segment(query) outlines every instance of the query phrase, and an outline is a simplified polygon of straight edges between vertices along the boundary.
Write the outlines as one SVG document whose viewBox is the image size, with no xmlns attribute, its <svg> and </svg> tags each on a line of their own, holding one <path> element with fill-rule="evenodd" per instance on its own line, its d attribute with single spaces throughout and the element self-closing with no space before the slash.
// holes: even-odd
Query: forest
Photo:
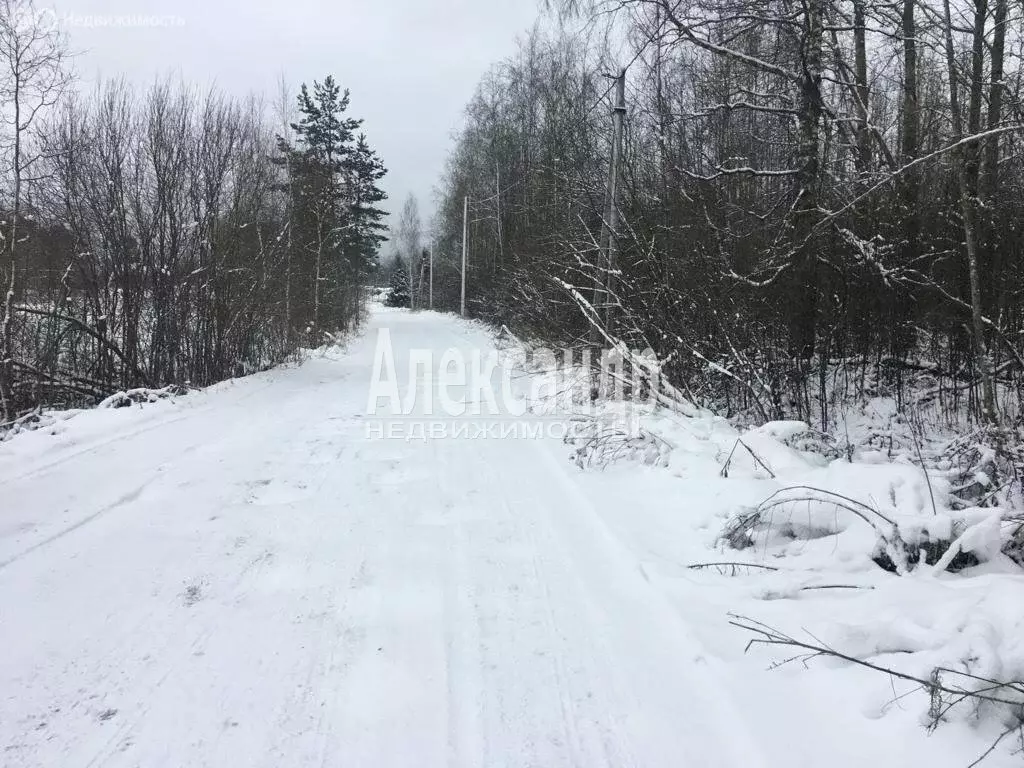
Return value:
<svg viewBox="0 0 1024 768">
<path fill-rule="evenodd" d="M 291 94 L 285 84 L 273 105 L 255 96 L 244 99 L 163 80 L 142 91 L 118 79 L 101 82 L 91 91 L 74 87 L 67 39 L 49 17 L 22 0 L 4 0 L 0 9 L 0 87 L 4 104 L 4 187 L 0 274 L 4 288 L 0 317 L 0 425 L 34 419 L 40 406 L 66 407 L 92 404 L 114 392 L 146 387 L 198 387 L 279 364 L 302 347 L 317 347 L 358 326 L 365 310 L 365 293 L 386 228 L 380 184 L 386 170 L 350 109 L 350 95 L 330 75 Z"/>
<path fill-rule="evenodd" d="M 427 226 L 436 260 L 430 270 L 414 200 L 408 201 L 391 241 L 407 272 L 412 305 L 425 307 L 429 276 L 436 310 L 462 311 L 464 282 L 467 314 L 539 341 L 584 349 L 612 342 L 655 352 L 667 380 L 695 402 L 750 424 L 793 417 L 834 433 L 863 399 L 882 394 L 922 430 L 971 429 L 1003 449 L 1017 444 L 1024 363 L 1021 340 L 1022 114 L 1022 9 L 1008 0 L 805 0 L 550 0 L 542 21 L 521 40 L 517 55 L 495 64 L 481 79 L 439 184 L 436 216 Z M 294 96 L 284 84 L 273 104 L 162 82 L 142 91 L 114 79 L 85 94 L 71 86 L 67 41 L 51 27 L 13 22 L 24 3 L 8 0 L 0 54 L 6 104 L 6 171 L 0 389 L 5 424 L 41 406 L 87 404 L 116 389 L 173 384 L 198 386 L 266 367 L 358 327 L 386 231 L 381 161 L 349 111 L 349 94 L 329 77 Z M 614 141 L 616 75 L 623 71 L 621 142 Z"/>
<path fill-rule="evenodd" d="M 751 424 L 791 417 L 840 434 L 847 414 L 867 397 L 885 395 L 922 430 L 976 430 L 989 444 L 1011 447 L 1021 414 L 1024 169 L 1022 165 L 1022 7 L 1007 0 L 803 0 L 561 0 L 549 8 L 558 23 L 535 28 L 512 58 L 495 64 L 479 83 L 442 181 L 437 227 L 437 303 L 458 310 L 461 232 L 468 231 L 467 312 L 529 338 L 585 349 L 597 337 L 656 352 L 664 374 L 694 401 Z M 624 118 L 616 188 L 609 194 L 615 81 L 625 68 Z"/>
</svg>

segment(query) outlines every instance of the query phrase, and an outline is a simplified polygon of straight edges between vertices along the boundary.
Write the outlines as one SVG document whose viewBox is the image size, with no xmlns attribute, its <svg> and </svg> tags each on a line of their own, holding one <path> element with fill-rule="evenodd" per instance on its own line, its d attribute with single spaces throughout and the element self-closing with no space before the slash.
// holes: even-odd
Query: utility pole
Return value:
<svg viewBox="0 0 1024 768">
<path fill-rule="evenodd" d="M 434 239 L 431 238 L 429 257 L 429 271 L 428 308 L 433 311 L 433 289 L 434 267 Z"/>
<path fill-rule="evenodd" d="M 608 227 L 607 254 L 606 262 L 607 268 L 605 289 L 606 299 L 605 327 L 611 333 L 613 317 L 613 309 L 612 298 L 614 294 L 615 284 L 614 274 L 616 269 L 618 212 L 618 182 L 619 168 L 621 164 L 624 116 L 626 112 L 625 101 L 625 83 L 626 69 L 622 68 L 616 80 L 616 100 L 613 112 L 613 140 L 609 179 L 607 227 Z"/>
<path fill-rule="evenodd" d="M 466 283 L 468 239 L 468 196 L 464 196 L 464 217 L 462 247 L 461 276 L 461 294 L 460 313 L 462 317 L 466 317 Z"/>
<path fill-rule="evenodd" d="M 610 330 L 613 283 L 612 274 L 615 267 L 617 245 L 615 233 L 618 219 L 617 194 L 619 165 L 621 161 L 623 130 L 623 119 L 625 112 L 625 71 L 624 67 L 615 78 L 614 86 L 616 93 L 613 109 L 613 131 L 605 209 L 601 234 L 598 273 L 595 277 L 592 303 L 596 316 L 595 323 L 603 320 L 606 330 Z M 592 323 L 589 334 L 591 345 L 597 346 L 600 342 L 597 326 Z M 599 272 L 604 269 L 603 281 Z"/>
</svg>

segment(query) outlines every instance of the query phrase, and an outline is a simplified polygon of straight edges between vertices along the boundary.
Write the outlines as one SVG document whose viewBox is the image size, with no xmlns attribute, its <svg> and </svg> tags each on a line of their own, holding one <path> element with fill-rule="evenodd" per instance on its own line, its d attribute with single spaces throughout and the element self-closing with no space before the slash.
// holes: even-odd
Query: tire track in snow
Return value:
<svg viewBox="0 0 1024 768">
<path fill-rule="evenodd" d="M 532 582 L 541 599 L 546 635 L 553 640 L 551 657 L 558 684 L 559 699 L 574 765 L 587 766 L 602 765 L 610 768 L 637 765 L 615 704 L 627 697 L 615 673 L 615 661 L 600 633 L 595 631 L 593 600 L 572 565 L 572 558 L 550 524 L 551 514 L 558 514 L 560 500 L 551 494 L 552 486 L 541 481 L 502 490 L 504 495 L 516 499 L 510 517 L 530 555 Z M 541 449 L 534 440 L 500 446 L 500 453 L 516 453 L 512 446 L 529 451 Z M 503 463 L 518 464 L 522 472 L 522 457 L 503 456 Z"/>
<path fill-rule="evenodd" d="M 28 555 L 53 543 L 70 534 L 111 511 L 137 500 L 151 481 L 147 481 L 120 497 L 110 504 L 97 510 L 89 515 L 10 556 L 0 562 L 0 571 Z"/>
<path fill-rule="evenodd" d="M 269 764 L 280 765 L 301 751 L 310 758 L 323 747 L 310 746 L 306 728 L 317 711 L 323 716 L 323 709 L 313 706 L 319 687 L 334 678 L 334 649 L 339 643 L 334 607 L 337 581 L 313 575 L 315 541 L 319 534 L 314 526 L 304 525 L 297 541 L 279 556 L 268 536 L 276 525 L 274 519 L 264 519 L 265 529 L 257 526 L 252 537 L 235 543 L 249 554 L 235 560 L 211 575 L 213 595 L 202 599 L 200 607 L 215 598 L 216 610 L 205 610 L 194 622 L 193 639 L 173 646 L 169 663 L 161 664 L 141 685 L 134 680 L 132 703 L 125 704 L 126 716 L 120 720 L 117 732 L 99 748 L 90 765 L 135 765 L 148 755 L 134 750 L 136 739 L 147 734 L 145 729 L 173 714 L 174 701 L 188 692 L 187 699 L 210 700 L 220 696 L 219 709 L 227 716 L 224 727 L 230 732 L 246 712 L 248 693 L 244 687 L 223 687 L 227 656 L 234 655 L 237 639 L 224 627 L 219 614 L 226 609 L 234 612 L 236 624 L 240 615 L 250 615 L 250 622 L 264 614 L 261 602 L 266 593 L 267 575 L 275 569 L 290 566 L 289 554 L 303 552 L 304 575 L 298 581 L 326 585 L 317 590 L 317 600 L 300 623 L 307 654 L 290 658 L 289 679 L 307 681 L 277 705 L 273 734 L 290 733 L 287 724 L 292 722 L 297 739 L 288 748 L 275 741 L 266 744 L 266 753 L 277 756 Z M 261 657 L 287 658 L 287 639 L 272 633 L 237 648 L 254 657 L 250 663 Z M 313 444 L 308 437 L 302 437 L 274 447 L 274 453 L 264 459 L 282 469 Z M 308 464 L 308 486 L 319 493 L 328 474 L 325 465 Z M 327 730 L 319 725 L 314 732 L 318 744 Z M 301 467 L 291 466 L 291 472 L 301 477 Z M 151 764 L 152 755 L 141 764 Z M 153 740 L 139 738 L 144 744 Z"/>
<path fill-rule="evenodd" d="M 485 751 L 480 721 L 480 711 L 482 699 L 481 641 L 476 592 L 472 583 L 469 562 L 468 526 L 463 513 L 456 513 L 455 490 L 458 486 L 451 470 L 454 465 L 449 461 L 440 460 L 442 454 L 440 450 L 434 454 L 435 476 L 439 478 L 438 490 L 450 519 L 446 522 L 450 527 L 450 553 L 444 577 L 444 614 L 446 701 L 448 736 L 448 768 L 476 768 L 483 765 Z"/>
<path fill-rule="evenodd" d="M 487 599 L 483 609 L 493 613 L 483 625 L 481 641 L 484 657 L 482 765 L 491 765 L 506 759 L 508 750 L 517 742 L 524 758 L 542 765 L 621 766 L 631 765 L 629 750 L 615 726 L 602 731 L 599 724 L 612 718 L 601 672 L 611 661 L 600 656 L 583 632 L 570 633 L 564 622 L 580 618 L 572 603 L 580 596 L 572 593 L 560 567 L 550 567 L 550 536 L 539 535 L 537 513 L 548 501 L 535 491 L 539 486 L 499 474 L 496 468 L 516 466 L 499 446 L 490 442 L 454 441 L 441 447 L 453 451 L 449 463 L 462 468 L 461 477 L 474 477 L 474 489 L 489 489 L 488 497 L 479 497 L 489 513 L 467 528 L 477 554 L 472 572 Z"/>
<path fill-rule="evenodd" d="M 56 459 L 38 464 L 17 474 L 0 477 L 0 485 L 38 477 L 50 470 L 59 468 L 76 459 L 87 456 L 108 447 L 116 447 L 123 443 L 175 424 L 211 413 L 222 415 L 223 404 L 216 401 L 199 404 L 195 404 L 186 400 L 181 401 L 180 406 L 187 409 L 185 413 L 171 414 L 163 418 L 156 417 L 149 420 L 142 426 L 110 436 L 96 439 L 79 446 L 66 448 Z M 267 390 L 272 386 L 272 381 L 235 399 L 232 405 L 242 403 Z M 197 447 L 204 442 L 201 438 L 195 442 L 192 447 Z"/>
<path fill-rule="evenodd" d="M 15 667 L 32 675 L 25 683 L 34 694 L 32 708 L 48 700 L 58 702 L 43 732 L 26 731 L 16 743 L 24 745 L 23 764 L 28 766 L 43 747 L 38 738 L 52 738 L 60 732 L 90 732 L 90 736 L 66 747 L 60 762 L 66 764 L 92 759 L 97 764 L 111 765 L 131 758 L 133 740 L 141 725 L 152 717 L 152 705 L 159 702 L 170 681 L 176 691 L 182 687 L 181 670 L 201 652 L 207 640 L 221 631 L 219 616 L 196 623 L 192 611 L 177 606 L 172 612 L 186 611 L 192 619 L 179 627 L 170 625 L 165 602 L 142 598 L 123 605 L 119 592 L 110 594 L 109 606 L 100 608 L 116 618 L 117 631 L 97 636 L 88 630 L 69 639 L 84 652 L 71 657 L 65 675 L 81 683 L 83 692 L 72 699 L 57 697 L 56 690 L 44 667 Z M 19 559 L 29 570 L 19 572 L 18 583 L 26 586 L 42 579 L 52 558 L 42 556 L 48 546 L 113 510 L 128 507 L 162 474 L 159 470 L 173 467 L 186 477 L 193 477 L 214 462 L 217 455 L 226 456 L 242 442 L 252 445 L 249 435 L 265 433 L 272 442 L 277 425 L 248 419 L 241 431 L 232 431 L 233 438 L 219 442 L 211 456 L 183 455 L 152 473 L 147 481 L 104 507 L 18 554 L 11 562 Z M 203 543 L 204 559 L 218 564 L 212 580 L 226 602 L 239 603 L 272 561 L 262 550 L 255 558 L 214 558 L 219 546 L 215 537 Z M 135 528 L 153 533 L 183 517 L 191 508 L 184 500 L 158 510 L 164 499 L 157 497 L 129 519 Z M 148 574 L 136 585 L 144 590 L 149 582 L 166 585 L 173 563 L 163 557 L 147 567 Z M 112 702 L 108 721 L 104 721 L 94 733 L 86 727 L 92 708 L 102 701 Z M 75 570 L 89 552 L 87 548 L 60 560 L 60 573 L 76 573 L 90 582 L 89 573 Z M 117 530 L 107 527 L 103 536 L 90 539 L 91 548 L 115 541 L 106 537 Z M 149 634 L 162 624 L 173 630 L 169 636 Z M 186 516 L 201 524 L 207 518 L 201 510 Z M 20 559 L 30 552 L 39 552 L 39 560 Z M 88 623 L 94 627 L 102 623 L 102 612 Z M 315 475 L 327 474 L 325 463 L 315 468 Z M 116 572 L 117 563 L 104 563 L 105 571 Z M 88 595 L 87 601 L 103 600 L 102 595 Z M 2 729 L 9 738 L 15 735 L 9 727 Z M 151 518 L 156 527 L 147 524 L 143 518 Z M 53 762 L 40 756 L 39 764 Z M 233 537 L 244 545 L 246 537 Z"/>
<path fill-rule="evenodd" d="M 223 454 L 230 443 L 246 443 L 248 437 L 268 432 L 268 424 L 246 419 L 241 435 L 229 432 L 220 444 L 211 444 L 201 428 L 193 431 L 199 436 L 182 446 L 175 446 L 175 454 L 147 474 L 145 480 L 136 487 L 90 513 L 80 517 L 69 515 L 75 519 L 29 545 L 20 548 L 0 561 L 0 570 L 24 558 L 61 540 L 65 537 L 102 518 L 113 511 L 125 508 L 139 499 L 150 486 L 164 478 L 172 476 L 175 470 L 196 459 L 196 454 L 202 449 Z M 161 426 L 201 417 L 215 406 L 211 404 L 169 420 L 162 421 L 132 433 L 119 436 L 103 442 L 100 447 L 119 447 L 135 438 Z M 76 458 L 83 459 L 91 457 L 92 449 L 85 449 L 27 475 L 31 479 Z M 297 404 L 294 400 L 277 411 L 270 411 L 277 414 L 271 432 L 287 425 L 292 417 L 291 409 Z M 269 384 L 231 403 L 235 405 L 268 388 Z M 0 537 L 0 548 L 10 541 L 16 546 L 18 536 Z M 221 418 L 230 423 L 237 420 L 221 414 Z"/>
<path fill-rule="evenodd" d="M 615 538 L 568 473 L 568 463 L 558 462 L 550 445 L 540 444 L 531 458 L 538 475 L 549 477 L 554 487 L 562 488 L 560 514 L 549 516 L 554 529 L 579 574 L 579 582 L 605 613 L 604 625 L 619 662 L 627 662 L 636 704 L 650 710 L 654 700 L 663 705 L 656 710 L 664 726 L 677 735 L 682 728 L 691 736 L 692 757 L 696 765 L 742 765 L 748 768 L 765 766 L 764 753 L 726 691 L 720 691 L 711 671 L 705 664 L 706 655 L 667 598 L 645 579 L 641 570 Z M 674 764 L 650 749 L 650 743 L 644 743 L 647 755 L 638 765 Z M 656 639 L 634 632 L 640 626 L 658 633 Z M 680 685 L 674 690 L 665 690 L 663 683 L 672 678 Z M 677 711 L 677 724 L 665 722 L 667 713 Z"/>
<path fill-rule="evenodd" d="M 66 547 L 46 548 L 0 574 L 3 599 L 24 598 L 31 609 L 6 619 L 8 658 L 0 657 L 0 683 L 23 692 L 24 703 L 0 700 L 0 737 L 26 745 L 18 765 L 260 765 L 488 768 L 493 765 L 665 768 L 763 764 L 719 681 L 695 661 L 702 649 L 578 490 L 567 461 L 555 461 L 553 444 L 535 440 L 449 440 L 435 444 L 367 440 L 354 413 L 366 400 L 365 382 L 336 378 L 321 368 L 292 372 L 246 408 L 221 398 L 222 411 L 171 426 L 52 468 L 53 479 L 101 476 L 120 499 L 163 460 L 166 480 L 152 482 L 118 509 L 138 509 L 140 514 L 110 516 L 93 534 L 62 538 Z M 392 321 L 396 348 L 464 346 L 471 332 L 449 333 L 455 320 L 397 314 Z M 49 732 L 31 733 L 19 706 L 42 712 L 55 702 L 74 710 L 54 718 Z M 210 589 L 201 601 L 185 605 L 173 585 L 199 571 Z M 276 504 L 245 504 L 254 482 L 269 479 L 283 487 Z M 358 355 L 340 365 L 346 375 L 370 367 L 372 344 L 359 344 Z M 133 458 L 134 480 L 116 464 Z M 98 706 L 118 711 L 99 723 Z M 303 499 L 284 498 L 303 483 Z M 95 492 L 83 500 L 98 506 L 104 498 Z M 37 500 L 55 497 L 39 484 Z M 353 412 L 337 421 L 339 403 Z"/>
</svg>

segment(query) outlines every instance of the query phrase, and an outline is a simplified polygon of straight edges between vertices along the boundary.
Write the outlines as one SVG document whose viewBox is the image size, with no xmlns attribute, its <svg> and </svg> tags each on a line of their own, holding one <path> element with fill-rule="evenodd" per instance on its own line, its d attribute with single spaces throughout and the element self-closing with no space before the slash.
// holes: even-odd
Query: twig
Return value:
<svg viewBox="0 0 1024 768">
<path fill-rule="evenodd" d="M 859 589 L 872 590 L 876 587 L 869 585 L 858 585 L 836 584 L 825 584 L 821 585 L 811 585 L 800 587 L 801 591 L 812 590 L 841 589 Z"/>
<path fill-rule="evenodd" d="M 985 690 L 1007 690 L 1024 696 L 1024 681 L 994 681 L 946 668 L 938 668 L 933 672 L 932 679 L 926 680 L 913 675 L 872 663 L 838 651 L 820 642 L 816 645 L 793 638 L 764 623 L 742 615 L 730 613 L 730 624 L 757 635 L 748 642 L 746 651 L 756 644 L 788 646 L 806 651 L 812 656 L 828 655 L 868 669 L 923 686 L 929 691 L 945 693 L 957 697 L 967 697 L 1020 708 L 1022 700 L 993 695 Z M 941 672 L 949 673 L 988 684 L 988 688 L 976 691 L 960 688 L 952 688 L 942 683 L 937 674 Z"/>
<path fill-rule="evenodd" d="M 760 466 L 768 472 L 772 479 L 776 478 L 775 474 L 769 466 L 741 439 L 737 438 L 729 455 L 720 472 L 720 476 L 724 478 L 728 478 L 728 471 L 737 446 L 742 445 Z"/>
<path fill-rule="evenodd" d="M 1019 731 L 1024 735 L 1024 727 L 1017 723 L 1004 730 L 994 741 L 985 752 L 980 755 L 977 759 L 967 766 L 967 768 L 975 768 L 986 758 L 992 754 L 1005 737 L 1015 731 Z"/>
<path fill-rule="evenodd" d="M 768 472 L 772 479 L 776 478 L 775 474 L 767 464 L 744 442 L 741 440 L 737 440 L 750 454 L 758 464 L 759 464 Z"/>
<path fill-rule="evenodd" d="M 918 432 L 919 425 L 913 419 L 910 426 L 911 434 L 917 454 L 918 460 L 925 477 L 929 493 L 933 516 L 937 516 L 937 510 L 934 493 L 929 473 L 924 461 L 921 448 L 920 436 Z"/>
<path fill-rule="evenodd" d="M 727 568 L 731 568 L 734 576 L 737 568 L 757 568 L 770 571 L 779 571 L 779 568 L 771 566 L 753 563 L 723 561 L 725 562 L 713 562 L 692 564 L 687 566 L 688 569 Z"/>
</svg>

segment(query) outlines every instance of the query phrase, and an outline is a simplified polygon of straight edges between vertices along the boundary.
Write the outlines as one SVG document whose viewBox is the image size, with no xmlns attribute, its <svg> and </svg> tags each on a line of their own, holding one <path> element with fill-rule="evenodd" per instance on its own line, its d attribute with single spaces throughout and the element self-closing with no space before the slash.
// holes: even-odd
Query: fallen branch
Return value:
<svg viewBox="0 0 1024 768">
<path fill-rule="evenodd" d="M 797 485 L 787 487 L 775 492 L 760 504 L 760 508 L 769 509 L 785 503 L 804 501 L 827 501 L 838 505 L 856 515 L 873 526 L 878 527 L 868 515 L 875 515 L 890 525 L 895 526 L 895 522 L 877 510 L 870 506 L 847 496 L 828 490 L 806 485 Z M 810 495 L 792 498 L 776 498 L 790 491 L 806 491 L 826 497 L 824 499 L 818 496 Z"/>
<path fill-rule="evenodd" d="M 599 313 L 576 287 L 553 275 L 551 279 L 571 296 L 589 324 L 608 344 L 614 350 L 637 371 L 646 377 L 652 394 L 656 402 L 686 416 L 697 416 L 700 412 L 696 406 L 676 388 L 664 379 L 657 361 L 644 359 L 642 355 L 636 355 L 621 340 L 610 335 L 600 320 Z"/>
<path fill-rule="evenodd" d="M 959 697 L 968 697 L 992 703 L 1018 707 L 1024 706 L 1024 681 L 996 681 L 942 667 L 935 668 L 931 677 L 927 680 L 855 657 L 832 648 L 819 641 L 807 642 L 792 637 L 764 623 L 740 614 L 728 613 L 731 625 L 756 635 L 748 641 L 745 651 L 756 645 L 792 647 L 809 652 L 803 658 L 808 660 L 818 657 L 831 657 L 903 680 L 919 684 L 927 690 Z M 967 680 L 983 683 L 985 687 L 976 690 L 960 687 L 952 687 L 941 680 L 942 673 Z M 1003 694 L 997 695 L 990 691 L 1012 693 L 1018 697 Z"/>
<path fill-rule="evenodd" d="M 1009 734 L 1019 731 L 1024 739 L 1024 681 L 1017 680 L 1005 681 L 993 680 L 943 667 L 935 667 L 928 679 L 876 664 L 836 650 L 812 636 L 813 642 L 800 640 L 762 622 L 742 615 L 729 613 L 730 624 L 753 635 L 744 649 L 747 653 L 754 645 L 781 646 L 799 649 L 800 653 L 774 665 L 779 667 L 798 659 L 805 663 L 819 657 L 830 657 L 898 679 L 917 684 L 930 695 L 929 713 L 931 720 L 928 728 L 933 730 L 953 707 L 970 700 L 1009 707 L 1015 720 L 979 758 L 970 764 L 969 768 L 976 766 L 994 751 L 1000 742 Z M 964 685 L 947 682 L 945 676 L 964 681 Z M 975 683 L 977 687 L 965 687 Z"/>
<path fill-rule="evenodd" d="M 726 561 L 724 562 L 717 562 L 699 563 L 688 565 L 687 568 L 696 570 L 716 568 L 722 575 L 726 575 L 724 569 L 728 568 L 731 569 L 730 576 L 735 576 L 739 568 L 754 568 L 772 571 L 780 571 L 777 567 L 753 563 L 735 562 Z"/>
</svg>

